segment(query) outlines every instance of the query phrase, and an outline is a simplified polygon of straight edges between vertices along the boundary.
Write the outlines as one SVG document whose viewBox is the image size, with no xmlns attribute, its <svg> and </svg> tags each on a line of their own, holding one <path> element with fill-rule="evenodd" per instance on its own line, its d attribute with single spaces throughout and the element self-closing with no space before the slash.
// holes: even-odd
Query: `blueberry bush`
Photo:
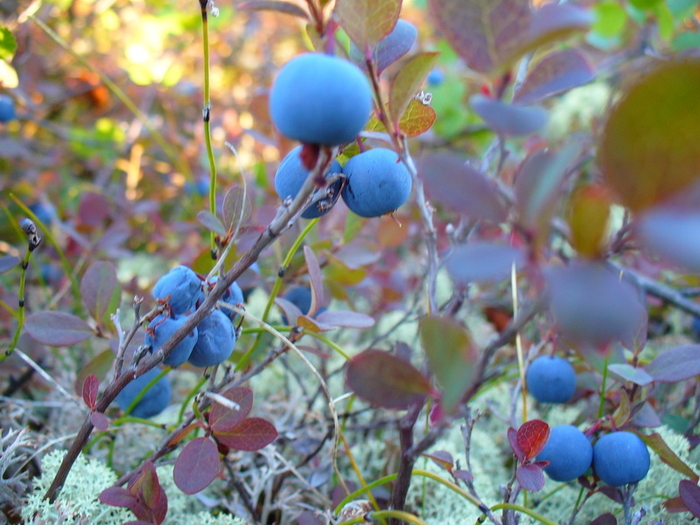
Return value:
<svg viewBox="0 0 700 525">
<path fill-rule="evenodd" d="M 700 343 L 700 237 L 700 6 L 696 0 L 284 0 L 107 2 L 38 0 L 1 4 L 0 32 L 0 522 L 40 524 L 456 524 L 677 524 L 700 518 Z"/>
</svg>

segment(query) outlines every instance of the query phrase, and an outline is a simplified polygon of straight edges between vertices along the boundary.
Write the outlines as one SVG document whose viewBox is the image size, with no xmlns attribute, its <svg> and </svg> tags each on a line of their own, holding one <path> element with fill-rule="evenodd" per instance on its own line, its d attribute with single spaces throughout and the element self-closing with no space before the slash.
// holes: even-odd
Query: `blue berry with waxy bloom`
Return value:
<svg viewBox="0 0 700 525">
<path fill-rule="evenodd" d="M 310 173 L 304 166 L 301 158 L 302 146 L 297 146 L 288 153 L 281 162 L 276 173 L 274 183 L 276 192 L 282 200 L 296 197 Z M 314 202 L 305 209 L 301 215 L 302 218 L 309 219 L 316 218 L 327 214 L 338 199 L 343 178 L 339 177 L 334 183 L 327 187 L 317 189 L 314 193 Z M 333 174 L 340 174 L 342 170 L 337 160 L 333 160 L 325 175 L 327 178 Z M 328 196 L 315 200 L 322 192 L 325 192 Z"/>
<path fill-rule="evenodd" d="M 551 428 L 549 438 L 544 448 L 537 456 L 536 461 L 550 461 L 549 465 L 543 469 L 551 479 L 561 482 L 572 481 L 585 474 L 592 464 L 593 449 L 588 438 L 577 428 L 571 425 L 559 425 Z"/>
<path fill-rule="evenodd" d="M 129 415 L 140 418 L 149 418 L 159 414 L 169 405 L 171 397 L 171 386 L 167 376 L 162 376 L 144 395 L 134 408 Z M 160 369 L 156 367 L 148 371 L 132 381 L 119 393 L 115 399 L 118 405 L 122 410 L 126 410 L 132 402 L 150 382 L 160 373 Z"/>
<path fill-rule="evenodd" d="M 593 447 L 593 467 L 595 472 L 601 480 L 609 485 L 617 487 L 641 481 L 647 474 L 650 467 L 650 457 L 647 447 L 640 437 L 630 432 L 621 431 L 608 434 L 600 438 Z"/>
<path fill-rule="evenodd" d="M 566 359 L 556 356 L 539 356 L 529 366 L 526 373 L 526 382 L 528 391 L 537 400 L 544 403 L 566 403 L 573 397 L 576 387 L 576 375 L 573 367 Z"/>
<path fill-rule="evenodd" d="M 222 311 L 215 309 L 206 317 L 201 321 L 197 327 L 198 331 L 198 338 L 193 350 L 188 359 L 189 364 L 199 367 L 207 367 L 217 365 L 227 360 L 233 351 L 236 340 L 235 330 L 231 321 Z"/>
<path fill-rule="evenodd" d="M 234 306 L 238 306 L 245 302 L 243 292 L 240 286 L 234 281 L 222 295 L 220 299 L 221 302 Z M 221 305 L 219 308 L 231 321 L 235 320 L 238 314 L 231 309 Z M 213 276 L 209 282 L 209 288 L 213 289 L 218 280 L 218 276 Z M 203 291 L 199 302 L 198 300 L 198 306 L 204 299 L 204 295 Z"/>
<path fill-rule="evenodd" d="M 296 306 L 301 311 L 302 315 L 307 315 L 310 311 L 312 299 L 312 293 L 310 287 L 306 286 L 294 286 L 289 288 L 282 297 Z M 314 315 L 314 317 L 326 311 L 327 307 L 321 307 Z M 284 324 L 289 324 L 285 314 L 282 318 Z"/>
<path fill-rule="evenodd" d="M 16 117 L 15 107 L 13 99 L 6 95 L 0 95 L 0 123 L 6 123 L 11 121 L 15 119 Z"/>
<path fill-rule="evenodd" d="M 181 265 L 174 268 L 160 278 L 154 286 L 153 295 L 159 302 L 164 302 L 168 304 L 173 315 L 177 316 L 185 313 L 193 309 L 201 291 L 202 281 L 193 270 L 185 266 Z"/>
<path fill-rule="evenodd" d="M 346 60 L 319 53 L 306 53 L 293 58 L 281 68 L 271 88 L 269 99 L 270 114 L 273 122 L 279 131 L 287 137 L 305 143 L 333 146 L 343 144 L 354 140 L 367 122 L 372 108 L 372 95 L 368 80 L 359 68 Z"/>
<path fill-rule="evenodd" d="M 368 218 L 381 216 L 393 212 L 406 202 L 411 192 L 412 182 L 410 173 L 394 151 L 384 148 L 375 148 L 356 155 L 349 160 L 343 168 L 343 172 L 346 177 L 346 182 L 342 192 L 342 197 L 349 209 L 357 215 Z"/>
<path fill-rule="evenodd" d="M 162 314 L 157 316 L 149 323 L 144 340 L 145 344 L 150 345 L 153 352 L 158 351 L 163 344 L 185 323 L 188 318 L 187 316 L 170 317 L 166 315 Z M 163 363 L 172 367 L 177 367 L 187 361 L 193 349 L 198 337 L 196 326 L 186 337 L 175 346 L 164 360 Z"/>
</svg>

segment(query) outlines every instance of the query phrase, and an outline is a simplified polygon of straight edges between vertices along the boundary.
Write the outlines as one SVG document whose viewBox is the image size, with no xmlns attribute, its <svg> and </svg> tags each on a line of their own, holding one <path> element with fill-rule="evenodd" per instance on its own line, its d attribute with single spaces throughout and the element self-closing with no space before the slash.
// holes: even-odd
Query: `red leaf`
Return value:
<svg viewBox="0 0 700 525">
<path fill-rule="evenodd" d="M 83 384 L 82 391 L 82 395 L 83 399 L 88 407 L 92 410 L 94 410 L 99 388 L 99 381 L 95 375 L 91 373 L 86 378 Z"/>
<path fill-rule="evenodd" d="M 370 349 L 359 354 L 350 359 L 346 372 L 346 381 L 350 389 L 355 392 L 358 396 L 374 405 L 392 409 L 405 409 L 415 403 L 419 402 L 432 392 L 432 388 L 429 380 L 411 364 L 389 353 L 377 350 Z"/>
<path fill-rule="evenodd" d="M 666 511 L 670 513 L 674 513 L 689 512 L 687 506 L 685 505 L 680 497 L 674 497 L 663 502 L 662 504 Z"/>
<path fill-rule="evenodd" d="M 164 494 L 160 485 L 154 464 L 150 461 L 146 461 L 142 466 L 141 471 L 129 486 L 129 491 L 133 494 L 140 494 L 143 502 L 148 509 L 156 509 L 160 499 Z"/>
<path fill-rule="evenodd" d="M 549 437 L 550 431 L 549 425 L 543 421 L 535 419 L 525 423 L 517 430 L 516 437 L 516 441 L 518 446 L 524 453 L 526 459 L 528 460 L 533 458 L 542 451 Z"/>
<path fill-rule="evenodd" d="M 79 318 L 71 314 L 57 311 L 40 311 L 32 314 L 28 316 L 25 322 L 25 328 L 28 334 L 35 340 L 45 345 L 58 347 L 63 346 L 71 346 L 80 342 L 92 336 L 93 332 L 89 325 Z"/>
<path fill-rule="evenodd" d="M 266 420 L 261 418 L 246 418 L 234 428 L 221 432 L 215 432 L 214 435 L 216 439 L 225 445 L 233 449 L 247 451 L 255 451 L 260 449 L 271 443 L 277 438 L 278 434 L 273 424 Z"/>
<path fill-rule="evenodd" d="M 205 437 L 199 437 L 187 444 L 180 453 L 174 465 L 173 478 L 176 485 L 186 494 L 190 495 L 199 492 L 210 485 L 218 475 L 221 463 L 218 450 L 214 441 Z"/>
<path fill-rule="evenodd" d="M 253 393 L 251 389 L 244 387 L 230 388 L 222 394 L 225 398 L 239 405 L 239 410 L 233 409 L 216 402 L 213 405 L 209 417 L 209 425 L 213 431 L 222 431 L 230 429 L 234 427 L 242 421 L 249 413 L 252 407 L 253 401 Z"/>
<path fill-rule="evenodd" d="M 94 427 L 101 431 L 105 431 L 109 426 L 109 420 L 104 413 L 93 411 L 90 415 L 90 420 Z"/>
<path fill-rule="evenodd" d="M 525 489 L 532 492 L 538 492 L 544 487 L 545 479 L 543 472 L 537 465 L 531 464 L 519 465 L 516 471 L 516 477 L 521 486 Z"/>
<path fill-rule="evenodd" d="M 700 488 L 697 484 L 687 480 L 681 480 L 679 483 L 679 494 L 682 501 L 692 515 L 697 518 L 700 518 Z"/>
<path fill-rule="evenodd" d="M 136 500 L 135 496 L 130 492 L 122 487 L 118 486 L 112 486 L 102 491 L 99 496 L 99 500 L 104 504 L 117 507 L 130 507 Z"/>
</svg>

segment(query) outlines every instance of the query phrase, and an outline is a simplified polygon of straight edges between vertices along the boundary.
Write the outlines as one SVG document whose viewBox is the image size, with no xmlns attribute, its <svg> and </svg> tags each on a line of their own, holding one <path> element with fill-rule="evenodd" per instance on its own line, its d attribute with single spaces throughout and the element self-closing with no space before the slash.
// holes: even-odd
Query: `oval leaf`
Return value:
<svg viewBox="0 0 700 525">
<path fill-rule="evenodd" d="M 622 378 L 623 380 L 628 381 L 641 386 L 645 386 L 651 383 L 655 379 L 642 368 L 638 368 L 626 363 L 622 363 L 620 364 L 612 364 L 607 368 L 616 375 Z"/>
<path fill-rule="evenodd" d="M 546 444 L 550 434 L 550 428 L 548 424 L 541 420 L 535 419 L 525 423 L 518 429 L 515 437 L 518 447 L 524 454 L 526 460 L 536 457 L 542 450 Z"/>
<path fill-rule="evenodd" d="M 203 210 L 197 213 L 197 219 L 203 226 L 209 230 L 222 236 L 226 236 L 226 229 L 220 219 L 213 214 L 207 210 Z"/>
<path fill-rule="evenodd" d="M 506 279 L 510 274 L 514 264 L 518 270 L 525 260 L 521 251 L 508 245 L 492 242 L 476 242 L 468 244 L 461 245 L 454 248 L 445 261 L 445 265 L 449 274 L 455 281 L 463 283 L 496 281 Z"/>
<path fill-rule="evenodd" d="M 95 375 L 98 380 L 99 381 L 103 380 L 109 371 L 115 358 L 114 353 L 110 350 L 105 350 L 91 359 L 79 373 L 75 380 L 74 387 L 75 391 L 78 395 L 82 394 L 83 385 L 88 375 Z"/>
<path fill-rule="evenodd" d="M 521 486 L 526 490 L 533 492 L 539 492 L 544 486 L 546 481 L 541 468 L 533 464 L 519 465 L 516 471 L 516 477 Z"/>
<path fill-rule="evenodd" d="M 465 163 L 465 159 L 457 156 L 446 154 L 427 155 L 420 160 L 418 169 L 420 177 L 424 181 L 426 192 L 431 200 L 447 207 L 454 211 L 475 219 L 482 219 L 497 223 L 503 222 L 506 218 L 508 213 L 508 208 L 494 182 L 476 169 Z"/>
<path fill-rule="evenodd" d="M 655 381 L 667 383 L 671 383 L 688 379 L 700 374 L 700 345 L 685 345 L 670 349 L 659 356 L 646 366 L 646 371 L 652 376 Z"/>
<path fill-rule="evenodd" d="M 417 136 L 429 130 L 435 122 L 437 115 L 434 109 L 428 105 L 413 98 L 409 103 L 399 121 L 399 129 L 409 138 Z"/>
<path fill-rule="evenodd" d="M 109 426 L 109 420 L 104 413 L 93 411 L 90 415 L 90 421 L 94 427 L 101 431 L 106 431 Z"/>
<path fill-rule="evenodd" d="M 346 380 L 348 387 L 360 397 L 373 405 L 391 409 L 405 409 L 414 404 L 422 401 L 432 390 L 429 380 L 418 371 L 414 366 L 400 358 L 382 351 L 370 349 L 359 354 L 350 359 L 346 371 Z"/>
<path fill-rule="evenodd" d="M 700 488 L 697 484 L 687 480 L 681 480 L 679 483 L 679 493 L 681 500 L 691 514 L 696 518 L 700 518 Z"/>
<path fill-rule="evenodd" d="M 232 428 L 241 422 L 249 413 L 252 408 L 254 395 L 251 389 L 244 387 L 236 387 L 225 391 L 222 395 L 227 399 L 238 405 L 238 409 L 225 406 L 217 402 L 213 403 L 209 416 L 209 425 L 213 431 L 224 431 Z"/>
<path fill-rule="evenodd" d="M 639 237 L 643 243 L 649 250 L 667 260 L 684 268 L 695 272 L 700 271 L 700 214 L 696 209 L 692 210 L 664 206 L 651 209 L 639 217 L 636 227 Z"/>
<path fill-rule="evenodd" d="M 137 501 L 135 496 L 121 486 L 112 486 L 102 491 L 99 496 L 99 500 L 104 504 L 117 507 L 129 507 Z"/>
<path fill-rule="evenodd" d="M 116 305 L 113 304 L 113 298 L 118 292 L 119 285 L 115 268 L 112 264 L 102 261 L 96 261 L 87 269 L 81 280 L 80 287 L 82 299 L 90 314 L 96 321 L 101 322 L 110 311 L 110 306 L 116 309 Z"/>
<path fill-rule="evenodd" d="M 334 15 L 350 37 L 352 41 L 363 54 L 367 48 L 372 49 L 385 37 L 391 32 L 398 20 L 401 8 L 402 0 L 337 0 L 334 11 Z"/>
<path fill-rule="evenodd" d="M 99 381 L 95 375 L 91 373 L 85 379 L 82 389 L 82 397 L 88 407 L 92 410 L 94 410 L 99 388 Z"/>
<path fill-rule="evenodd" d="M 645 321 L 646 312 L 634 288 L 599 264 L 576 262 L 565 268 L 551 268 L 545 276 L 549 289 L 549 306 L 558 327 L 564 336 L 575 342 L 585 342 L 597 346 L 604 345 L 614 341 L 628 341 L 635 338 L 639 325 Z"/>
<path fill-rule="evenodd" d="M 596 77 L 590 63 L 583 53 L 576 49 L 571 48 L 552 52 L 548 54 L 536 64 L 528 73 L 525 80 L 513 97 L 513 102 L 526 105 L 534 103 L 546 98 L 592 81 Z"/>
<path fill-rule="evenodd" d="M 216 432 L 215 436 L 217 440 L 232 449 L 246 451 L 255 451 L 261 449 L 271 443 L 277 438 L 278 434 L 273 424 L 266 420 L 261 418 L 246 418 L 234 428 L 221 432 Z"/>
<path fill-rule="evenodd" d="M 173 471 L 173 478 L 176 486 L 186 494 L 190 495 L 199 492 L 210 485 L 218 475 L 221 463 L 217 446 L 213 441 L 205 437 L 195 439 L 186 445 L 180 453 L 175 463 Z"/>
<path fill-rule="evenodd" d="M 608 185 L 612 188 L 621 202 L 634 211 L 639 211 L 650 207 L 677 193 L 700 177 L 700 143 L 697 139 L 700 134 L 700 99 L 697 95 L 700 90 L 700 60 L 695 59 L 665 61 L 631 87 L 609 113 L 598 149 L 598 164 Z"/>
<path fill-rule="evenodd" d="M 223 222 L 224 227 L 229 231 L 236 231 L 247 221 L 251 213 L 251 207 L 249 199 L 247 198 L 245 190 L 240 185 L 235 185 L 228 190 L 225 195 L 222 208 Z"/>
<path fill-rule="evenodd" d="M 472 108 L 486 123 L 496 133 L 507 136 L 526 136 L 541 130 L 547 122 L 548 114 L 544 109 L 537 107 L 529 107 L 509 104 L 480 95 L 475 95 L 470 98 L 470 104 Z"/>
<path fill-rule="evenodd" d="M 440 385 L 442 394 L 441 405 L 445 412 L 450 413 L 458 406 L 467 390 L 472 383 L 473 369 L 478 357 L 470 336 L 465 328 L 451 319 L 432 316 L 426 316 L 419 323 L 420 337 L 430 368 Z"/>
<path fill-rule="evenodd" d="M 415 55 L 403 62 L 399 71 L 393 79 L 391 83 L 389 99 L 389 110 L 393 121 L 398 122 L 411 101 L 418 92 L 421 85 L 438 60 L 439 53 L 433 52 L 428 53 L 422 53 Z"/>
<path fill-rule="evenodd" d="M 70 346 L 78 343 L 90 337 L 93 333 L 89 325 L 79 318 L 73 315 L 63 312 L 43 311 L 32 314 L 26 318 L 25 329 L 30 336 L 37 341 L 48 346 Z"/>
</svg>

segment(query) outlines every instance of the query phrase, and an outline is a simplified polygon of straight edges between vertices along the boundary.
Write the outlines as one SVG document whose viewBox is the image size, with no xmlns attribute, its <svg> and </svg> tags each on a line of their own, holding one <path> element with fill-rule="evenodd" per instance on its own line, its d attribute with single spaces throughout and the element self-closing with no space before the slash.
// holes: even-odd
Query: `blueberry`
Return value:
<svg viewBox="0 0 700 525">
<path fill-rule="evenodd" d="M 565 403 L 573 397 L 576 387 L 576 375 L 572 365 L 566 359 L 556 356 L 540 356 L 533 361 L 528 368 L 526 374 L 527 389 L 536 400 L 545 403 Z"/>
<path fill-rule="evenodd" d="M 300 190 L 308 177 L 309 172 L 302 164 L 301 156 L 302 146 L 297 146 L 288 153 L 281 162 L 276 173 L 274 182 L 276 192 L 283 200 L 289 197 L 294 198 Z M 316 218 L 326 214 L 332 207 L 339 195 L 342 179 L 338 178 L 330 187 L 317 189 L 313 196 L 315 197 L 321 192 L 328 192 L 326 197 L 313 203 L 304 210 L 300 217 L 307 219 Z M 334 159 L 326 173 L 326 178 L 331 174 L 341 173 L 341 165 Z"/>
<path fill-rule="evenodd" d="M 6 95 L 0 95 L 0 123 L 6 123 L 11 121 L 15 119 L 16 117 L 15 107 L 13 99 Z"/>
<path fill-rule="evenodd" d="M 444 72 L 440 69 L 434 69 L 428 74 L 427 81 L 429 86 L 435 87 L 440 86 L 443 82 L 445 77 Z"/>
<path fill-rule="evenodd" d="M 647 447 L 640 437 L 633 433 L 621 431 L 608 434 L 600 438 L 593 447 L 593 468 L 600 479 L 609 485 L 617 487 L 642 480 L 647 474 L 650 467 L 650 457 Z"/>
<path fill-rule="evenodd" d="M 210 188 L 210 181 L 209 177 L 204 176 L 197 178 L 195 182 L 189 182 L 189 181 L 185 183 L 185 191 L 187 195 L 198 195 L 202 197 L 208 196 Z"/>
<path fill-rule="evenodd" d="M 144 342 L 152 346 L 152 351 L 157 351 L 186 321 L 188 316 L 170 317 L 162 314 L 157 316 L 149 323 Z M 185 338 L 172 349 L 168 356 L 163 362 L 167 365 L 173 367 L 181 366 L 189 357 L 197 340 L 197 328 L 195 327 Z"/>
<path fill-rule="evenodd" d="M 49 227 L 53 221 L 53 216 L 54 218 L 56 212 L 52 205 L 48 204 L 46 205 L 40 202 L 36 202 L 28 206 L 29 208 L 39 220 L 42 223 L 46 226 Z"/>
<path fill-rule="evenodd" d="M 244 298 L 244 294 L 239 285 L 234 281 L 222 295 L 220 299 L 223 302 L 233 306 L 239 305 L 245 302 Z M 232 310 L 225 307 L 218 308 L 233 321 L 238 315 Z M 218 276 L 213 276 L 209 281 L 209 289 L 212 290 L 218 280 Z M 197 306 L 201 305 L 205 298 L 203 290 L 198 297 Z"/>
<path fill-rule="evenodd" d="M 283 296 L 283 298 L 297 306 L 303 315 L 307 315 L 311 307 L 312 297 L 311 288 L 304 286 L 297 286 L 289 289 Z"/>
<path fill-rule="evenodd" d="M 224 313 L 219 310 L 215 310 L 201 321 L 198 326 L 198 338 L 193 350 L 187 362 L 198 367 L 205 367 L 217 365 L 227 360 L 233 351 L 236 339 L 234 328 L 231 321 Z"/>
<path fill-rule="evenodd" d="M 171 386 L 168 377 L 164 376 L 147 391 L 131 412 L 130 415 L 141 418 L 150 418 L 160 413 L 168 406 L 171 396 Z M 160 370 L 156 367 L 130 382 L 116 397 L 116 401 L 118 405 L 122 410 L 126 410 L 133 400 L 137 397 L 147 384 L 159 374 Z"/>
<path fill-rule="evenodd" d="M 591 465 L 593 454 L 593 449 L 587 437 L 577 428 L 571 425 L 559 425 L 551 428 L 550 436 L 544 448 L 537 457 L 537 461 L 547 460 L 551 463 L 543 469 L 551 479 L 561 482 L 571 481 L 585 474 Z"/>
<path fill-rule="evenodd" d="M 174 268 L 169 272 L 161 277 L 156 283 L 154 287 L 153 294 L 156 299 L 168 303 L 174 316 L 181 315 L 194 308 L 200 292 L 202 282 L 195 272 L 189 268 L 181 265 Z"/>
<path fill-rule="evenodd" d="M 360 69 L 346 60 L 318 53 L 307 53 L 296 57 L 282 67 L 273 84 L 269 98 L 270 112 L 272 120 L 281 133 L 287 137 L 301 142 L 333 146 L 343 144 L 354 140 L 367 122 L 372 108 L 372 95 L 368 81 Z"/>
<path fill-rule="evenodd" d="M 383 148 L 375 148 L 352 157 L 342 169 L 346 177 L 346 183 L 342 193 L 343 199 L 350 210 L 362 217 L 378 217 L 394 211 L 406 202 L 410 194 L 412 186 L 411 175 L 394 151 Z"/>
</svg>

